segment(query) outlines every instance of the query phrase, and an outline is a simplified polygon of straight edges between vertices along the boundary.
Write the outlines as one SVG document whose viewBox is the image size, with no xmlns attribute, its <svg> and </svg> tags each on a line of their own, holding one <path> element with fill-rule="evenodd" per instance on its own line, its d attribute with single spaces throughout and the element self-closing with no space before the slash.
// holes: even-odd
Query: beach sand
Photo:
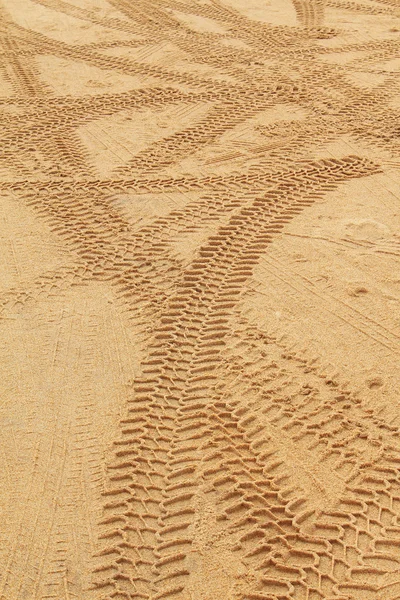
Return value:
<svg viewBox="0 0 400 600">
<path fill-rule="evenodd" d="M 398 0 L 0 0 L 1 97 L 0 208 L 0 600 L 399 600 L 400 596 L 400 123 L 400 5 Z"/>
</svg>

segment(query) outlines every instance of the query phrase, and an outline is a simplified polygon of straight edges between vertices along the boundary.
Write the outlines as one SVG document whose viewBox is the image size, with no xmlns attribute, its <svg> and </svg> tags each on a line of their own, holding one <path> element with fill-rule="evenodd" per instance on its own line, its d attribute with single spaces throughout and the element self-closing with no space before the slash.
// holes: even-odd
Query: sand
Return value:
<svg viewBox="0 0 400 600">
<path fill-rule="evenodd" d="M 400 5 L 398 0 L 0 0 L 1 47 L 0 264 L 0 600 L 400 600 L 400 121 Z"/>
</svg>

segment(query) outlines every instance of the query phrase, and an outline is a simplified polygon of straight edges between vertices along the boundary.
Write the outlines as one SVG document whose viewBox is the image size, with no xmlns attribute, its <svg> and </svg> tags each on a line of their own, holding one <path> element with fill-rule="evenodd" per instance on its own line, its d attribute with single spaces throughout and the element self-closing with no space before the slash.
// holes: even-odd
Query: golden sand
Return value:
<svg viewBox="0 0 400 600">
<path fill-rule="evenodd" d="M 0 0 L 1 97 L 0 212 L 0 600 L 400 600 L 400 174 L 400 0 Z"/>
</svg>

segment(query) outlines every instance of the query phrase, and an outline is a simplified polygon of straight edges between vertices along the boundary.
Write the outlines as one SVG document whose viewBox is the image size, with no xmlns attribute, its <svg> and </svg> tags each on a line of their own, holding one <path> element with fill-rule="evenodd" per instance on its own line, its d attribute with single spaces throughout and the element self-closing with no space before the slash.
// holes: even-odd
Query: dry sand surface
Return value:
<svg viewBox="0 0 400 600">
<path fill-rule="evenodd" d="M 0 214 L 0 600 L 400 600 L 400 0 L 0 0 L 1 95 Z"/>
</svg>

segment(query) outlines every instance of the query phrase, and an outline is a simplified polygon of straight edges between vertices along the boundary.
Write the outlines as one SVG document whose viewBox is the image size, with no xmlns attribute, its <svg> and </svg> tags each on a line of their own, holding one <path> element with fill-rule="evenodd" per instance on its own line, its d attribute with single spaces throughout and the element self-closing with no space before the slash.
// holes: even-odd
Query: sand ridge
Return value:
<svg viewBox="0 0 400 600">
<path fill-rule="evenodd" d="M 399 362 L 400 344 L 399 79 L 400 7 L 395 0 L 0 0 L 1 95 L 0 214 L 0 363 L 0 600 L 396 600 L 400 598 L 400 449 Z"/>
</svg>

